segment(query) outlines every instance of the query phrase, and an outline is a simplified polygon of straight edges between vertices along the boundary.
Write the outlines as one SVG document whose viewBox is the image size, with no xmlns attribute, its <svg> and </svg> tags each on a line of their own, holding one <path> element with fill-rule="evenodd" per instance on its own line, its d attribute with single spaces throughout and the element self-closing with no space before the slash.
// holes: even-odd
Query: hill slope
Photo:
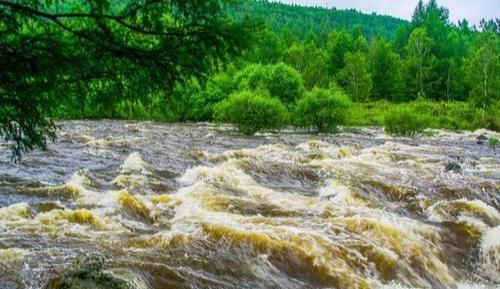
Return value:
<svg viewBox="0 0 500 289">
<path fill-rule="evenodd" d="M 382 36 L 387 39 L 392 38 L 395 34 L 397 29 L 408 22 L 404 20 L 389 16 L 385 16 L 374 14 L 365 14 L 355 10 L 345 10 L 329 9 L 318 7 L 308 7 L 265 1 L 267 0 L 242 0 L 240 5 L 236 10 L 236 16 L 239 17 L 246 15 L 262 19 L 275 31 L 280 31 L 286 27 L 296 34 L 300 38 L 305 37 L 309 31 L 317 35 L 320 35 L 331 30 L 344 28 L 349 29 L 358 26 L 366 37 Z"/>
</svg>

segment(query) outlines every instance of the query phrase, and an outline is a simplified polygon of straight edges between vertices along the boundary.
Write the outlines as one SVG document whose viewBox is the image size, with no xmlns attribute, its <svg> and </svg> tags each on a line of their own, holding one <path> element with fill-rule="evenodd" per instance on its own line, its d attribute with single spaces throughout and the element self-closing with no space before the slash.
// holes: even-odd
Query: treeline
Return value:
<svg viewBox="0 0 500 289">
<path fill-rule="evenodd" d="M 483 21 L 480 28 L 472 27 L 464 20 L 455 25 L 450 22 L 448 10 L 432 0 L 425 4 L 420 0 L 410 22 L 397 21 L 391 18 L 360 14 L 356 12 L 309 8 L 259 1 L 245 1 L 236 14 L 240 18 L 242 11 L 253 17 L 265 17 L 271 22 L 255 32 L 254 46 L 204 81 L 193 78 L 184 85 L 177 85 L 168 97 L 161 93 L 151 94 L 147 99 L 121 100 L 113 104 L 102 105 L 90 95 L 76 106 L 70 98 L 61 103 L 55 115 L 64 118 L 85 118 L 118 117 L 128 119 L 153 119 L 171 121 L 218 121 L 255 123 L 264 118 L 263 128 L 278 128 L 286 124 L 331 131 L 339 124 L 358 125 L 389 125 L 390 120 L 402 115 L 414 120 L 417 126 L 456 129 L 470 129 L 482 127 L 498 130 L 500 126 L 500 76 L 500 21 Z M 344 29 L 334 29 L 325 34 L 314 30 L 330 27 L 319 19 L 329 14 L 355 13 L 359 16 L 351 19 L 371 19 L 368 24 L 378 21 L 384 23 L 366 32 L 363 24 Z M 251 119 L 240 119 L 245 108 L 262 105 L 280 116 L 276 124 L 269 124 L 271 116 L 255 114 Z M 305 114 L 323 121 L 305 120 Z M 241 111 L 233 110 L 241 104 Z M 332 109 L 322 111 L 324 105 Z M 317 109 L 304 107 L 318 105 Z M 299 19 L 291 26 L 293 18 Z M 266 98 L 274 99 L 264 104 Z M 310 26 L 303 24 L 311 20 Z M 396 22 L 400 28 L 394 30 Z M 344 22 L 347 27 L 352 23 Z"/>
<path fill-rule="evenodd" d="M 1 0 L 0 5 L 0 141 L 9 145 L 15 156 L 46 144 L 47 139 L 55 135 L 54 119 L 59 117 L 76 118 L 101 118 L 118 117 L 123 109 L 125 100 L 148 103 L 157 98 L 165 99 L 171 96 L 175 86 L 190 85 L 191 79 L 202 79 L 233 57 L 239 55 L 253 43 L 253 32 L 256 28 L 255 22 L 245 18 L 237 22 L 227 12 L 229 6 L 235 3 L 231 0 L 128 0 L 124 1 L 108 0 Z M 166 105 L 164 101 L 157 105 Z"/>
<path fill-rule="evenodd" d="M 466 20 L 454 25 L 450 22 L 448 9 L 439 6 L 435 0 L 431 0 L 426 5 L 420 0 L 410 23 L 400 22 L 397 29 L 385 29 L 386 33 L 371 34 L 365 30 L 367 26 L 352 24 L 350 28 L 330 30 L 326 39 L 321 38 L 321 32 L 307 33 L 301 38 L 305 28 L 299 28 L 292 33 L 287 29 L 285 24 L 279 28 L 266 30 L 259 35 L 257 47 L 244 59 L 253 63 L 273 63 L 284 62 L 301 72 L 308 89 L 317 86 L 327 87 L 333 80 L 341 85 L 355 101 L 379 100 L 384 99 L 398 102 L 415 100 L 420 97 L 436 100 L 450 101 L 475 99 L 479 104 L 487 104 L 498 100 L 499 81 L 498 70 L 500 19 L 487 22 L 483 21 L 480 28 L 470 27 Z M 263 5 L 269 5 L 270 11 L 288 9 L 288 17 L 315 12 L 318 16 L 325 12 L 320 9 L 304 8 L 257 1 L 255 5 L 260 16 L 262 12 L 258 8 Z M 376 27 L 387 27 L 383 23 L 398 23 L 389 18 L 382 18 Z M 310 19 L 297 16 L 296 25 L 303 25 L 302 19 Z M 313 27 L 326 27 L 318 22 L 313 22 Z M 286 21 L 287 17 L 274 16 L 282 20 L 276 22 Z M 380 19 L 374 16 L 364 16 L 368 19 Z M 263 14 L 273 20 L 271 15 Z M 332 9 L 332 14 L 339 12 Z"/>
<path fill-rule="evenodd" d="M 265 0 L 242 0 L 238 6 L 229 12 L 239 19 L 249 15 L 255 18 L 264 20 L 272 31 L 290 35 L 291 34 L 300 39 L 306 39 L 309 35 L 321 41 L 326 41 L 329 33 L 333 30 L 349 29 L 358 26 L 362 33 L 367 37 L 383 37 L 387 39 L 391 39 L 395 36 L 398 29 L 408 21 L 388 16 L 373 14 L 365 14 L 352 9 L 350 10 L 338 10 L 334 8 L 328 9 L 324 7 L 311 7 L 296 5 L 289 5 L 278 2 L 272 2 Z"/>
</svg>

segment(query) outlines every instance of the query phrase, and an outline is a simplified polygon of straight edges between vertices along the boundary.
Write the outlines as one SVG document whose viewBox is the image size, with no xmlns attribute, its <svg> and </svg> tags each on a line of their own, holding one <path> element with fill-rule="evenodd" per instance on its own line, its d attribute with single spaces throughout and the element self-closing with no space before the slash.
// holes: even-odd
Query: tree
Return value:
<svg viewBox="0 0 500 289">
<path fill-rule="evenodd" d="M 282 58 L 285 48 L 283 44 L 281 39 L 268 27 L 257 32 L 256 34 L 256 42 L 254 45 L 254 49 L 247 58 L 249 60 L 255 63 L 268 64 L 279 62 Z"/>
<path fill-rule="evenodd" d="M 299 72 L 290 66 L 283 63 L 279 63 L 274 65 L 249 65 L 235 76 L 235 80 L 239 85 L 241 89 L 257 90 L 262 89 L 267 90 L 271 96 L 277 98 L 287 105 L 295 104 L 293 103 L 302 96 L 304 92 L 304 85 L 303 80 Z"/>
<path fill-rule="evenodd" d="M 409 97 L 413 98 L 419 95 L 426 96 L 432 83 L 430 81 L 430 77 L 433 67 L 435 61 L 435 57 L 431 53 L 433 43 L 432 39 L 428 37 L 427 32 L 425 28 L 417 28 L 411 33 L 406 49 L 407 54 L 406 65 L 407 86 Z"/>
<path fill-rule="evenodd" d="M 401 65 L 401 61 L 398 55 L 393 52 L 389 44 L 384 39 L 378 39 L 372 44 L 371 51 L 372 49 L 371 55 L 372 57 L 371 62 L 373 90 L 372 91 L 372 98 L 377 99 L 400 100 L 402 85 L 402 78 L 400 69 Z"/>
<path fill-rule="evenodd" d="M 354 40 L 353 45 L 353 51 L 351 52 L 355 52 L 358 51 L 363 53 L 366 54 L 369 52 L 369 45 L 367 40 L 364 36 L 360 35 Z"/>
<path fill-rule="evenodd" d="M 434 14 L 438 15 L 443 22 L 447 22 L 449 18 L 449 10 L 446 8 L 438 5 L 436 0 L 429 0 L 429 1 L 425 7 L 425 14 L 424 18 L 428 16 L 430 14 Z"/>
<path fill-rule="evenodd" d="M 346 65 L 343 70 L 339 73 L 339 77 L 347 92 L 352 98 L 353 100 L 360 101 L 364 101 L 369 99 L 372 87 L 372 83 L 371 76 L 369 72 L 369 65 L 366 56 L 361 52 L 353 52 L 355 53 L 348 52 L 345 56 L 345 61 Z"/>
<path fill-rule="evenodd" d="M 138 1 L 84 0 L 74 1 L 32 0 L 2 1 L 0 3 L 0 110 L 0 136 L 12 145 L 13 152 L 17 156 L 36 147 L 44 147 L 47 137 L 54 135 L 54 124 L 46 118 L 55 103 L 66 97 L 76 97 L 84 101 L 86 97 L 92 96 L 96 107 L 106 108 L 111 101 L 117 98 L 146 98 L 155 91 L 172 89 L 174 85 L 196 77 L 202 78 L 230 56 L 238 53 L 251 43 L 251 24 L 249 20 L 233 21 L 226 14 L 226 7 L 231 0 L 178 0 L 174 1 L 160 0 Z"/>
<path fill-rule="evenodd" d="M 268 1 L 240 0 L 241 5 L 231 11 L 236 18 L 240 18 L 249 15 L 258 19 L 264 20 L 276 33 L 285 32 L 290 32 L 289 37 L 282 38 L 287 47 L 296 42 L 306 40 L 308 32 L 311 31 L 316 35 L 318 45 L 322 45 L 325 41 L 330 31 L 339 31 L 343 29 L 359 26 L 364 35 L 368 38 L 372 38 L 376 36 L 381 36 L 387 39 L 392 38 L 396 29 L 407 21 L 393 17 L 371 14 L 364 14 L 356 10 L 326 9 L 323 7 L 310 7 L 286 4 L 281 1 Z"/>
<path fill-rule="evenodd" d="M 484 31 L 492 31 L 498 34 L 500 34 L 500 18 L 486 20 L 483 18 L 480 22 L 480 28 Z"/>
<path fill-rule="evenodd" d="M 281 30 L 280 36 L 280 40 L 281 38 L 285 45 L 285 46 L 289 47 L 299 42 L 297 35 L 292 30 L 288 22 L 287 24 L 285 24 Z"/>
<path fill-rule="evenodd" d="M 426 29 L 427 35 L 432 40 L 431 53 L 436 59 L 435 67 L 429 73 L 429 83 L 433 83 L 427 87 L 427 96 L 436 100 L 450 99 L 451 97 L 453 74 L 456 70 L 454 65 L 461 60 L 455 58 L 458 42 L 457 35 L 450 34 L 453 30 L 449 20 L 449 13 L 447 9 L 438 5 L 435 0 L 431 0 L 425 7 L 425 11 L 423 21 L 420 26 Z"/>
<path fill-rule="evenodd" d="M 467 79 L 471 88 L 471 96 L 475 105 L 483 110 L 500 101 L 500 78 L 498 75 L 500 72 L 500 36 L 492 31 L 486 31 L 480 35 L 475 46 L 475 49 L 467 61 Z"/>
<path fill-rule="evenodd" d="M 338 124 L 339 125 L 345 124 L 347 118 L 348 110 L 351 104 L 349 99 L 338 89 L 333 88 L 326 90 L 318 88 L 314 88 L 311 92 L 309 92 L 297 103 L 294 120 L 297 126 L 305 128 L 313 128 L 320 132 L 336 132 Z"/>
<path fill-rule="evenodd" d="M 417 27 L 421 25 L 424 19 L 425 10 L 425 6 L 422 0 L 419 0 L 415 9 L 412 16 L 412 24 Z"/>
<path fill-rule="evenodd" d="M 328 85 L 329 79 L 327 63 L 327 54 L 322 48 L 318 48 L 313 41 L 305 45 L 293 44 L 285 53 L 285 62 L 290 65 L 301 73 L 304 80 L 305 85 L 307 89 L 311 89 L 316 86 L 324 87 Z"/>
<path fill-rule="evenodd" d="M 232 77 L 233 76 L 226 72 L 224 73 L 220 73 L 213 76 L 206 82 L 204 86 L 198 88 L 193 92 L 187 90 L 189 101 L 189 111 L 187 116 L 190 121 L 212 121 L 213 119 L 214 108 L 216 104 L 227 98 L 235 89 Z"/>
<path fill-rule="evenodd" d="M 328 61 L 328 65 L 330 73 L 334 75 L 344 68 L 345 64 L 345 60 L 344 55 L 348 52 L 353 50 L 352 41 L 350 35 L 346 31 L 342 31 L 338 32 L 334 30 L 329 36 L 327 44 Z"/>
</svg>

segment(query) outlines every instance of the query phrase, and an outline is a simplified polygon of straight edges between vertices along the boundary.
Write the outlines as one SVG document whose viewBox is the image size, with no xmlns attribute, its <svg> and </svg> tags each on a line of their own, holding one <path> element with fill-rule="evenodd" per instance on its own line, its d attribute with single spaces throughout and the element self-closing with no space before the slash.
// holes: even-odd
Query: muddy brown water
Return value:
<svg viewBox="0 0 500 289">
<path fill-rule="evenodd" d="M 0 288 L 42 288 L 46 282 L 80 254 L 89 252 L 101 254 L 107 258 L 105 269 L 121 276 L 140 289 L 225 288 L 348 288 L 500 288 L 500 151 L 475 142 L 480 134 L 499 137 L 496 133 L 487 131 L 459 132 L 434 131 L 432 135 L 411 139 L 389 137 L 379 128 L 350 129 L 335 135 L 314 135 L 291 131 L 245 137 L 230 127 L 205 124 L 164 124 L 149 122 L 96 121 L 69 121 L 59 123 L 58 139 L 44 151 L 35 151 L 16 164 L 10 162 L 10 153 L 6 146 L 0 146 Z"/>
</svg>

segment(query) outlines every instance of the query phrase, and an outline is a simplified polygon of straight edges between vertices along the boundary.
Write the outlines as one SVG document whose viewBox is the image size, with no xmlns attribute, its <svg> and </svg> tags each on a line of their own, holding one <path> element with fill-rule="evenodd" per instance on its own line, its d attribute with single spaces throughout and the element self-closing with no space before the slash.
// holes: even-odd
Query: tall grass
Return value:
<svg viewBox="0 0 500 289">
<path fill-rule="evenodd" d="M 500 127 L 500 109 L 497 105 L 485 111 L 480 110 L 465 102 L 439 102 L 419 99 L 412 102 L 404 103 L 393 103 L 385 101 L 381 101 L 364 103 L 355 103 L 351 107 L 347 124 L 351 126 L 384 126 L 389 133 L 408 135 L 414 134 L 422 131 L 421 127 L 427 128 L 457 130 L 472 130 L 480 128 L 486 128 L 498 131 Z"/>
</svg>

